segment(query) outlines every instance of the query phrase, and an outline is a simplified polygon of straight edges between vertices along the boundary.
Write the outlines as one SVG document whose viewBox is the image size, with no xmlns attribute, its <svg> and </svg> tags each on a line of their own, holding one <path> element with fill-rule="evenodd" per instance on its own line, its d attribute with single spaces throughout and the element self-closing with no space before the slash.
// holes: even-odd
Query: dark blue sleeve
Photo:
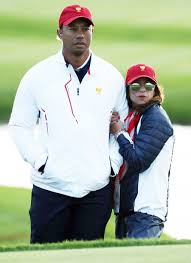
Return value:
<svg viewBox="0 0 191 263">
<path fill-rule="evenodd" d="M 143 172 L 148 168 L 158 155 L 169 137 L 173 135 L 173 129 L 166 117 L 159 113 L 159 114 L 155 113 L 154 115 L 150 114 L 143 116 L 141 122 L 141 126 L 139 132 L 135 137 L 134 144 L 131 144 L 122 133 L 117 139 L 120 147 L 119 151 L 128 164 L 128 172 Z"/>
</svg>

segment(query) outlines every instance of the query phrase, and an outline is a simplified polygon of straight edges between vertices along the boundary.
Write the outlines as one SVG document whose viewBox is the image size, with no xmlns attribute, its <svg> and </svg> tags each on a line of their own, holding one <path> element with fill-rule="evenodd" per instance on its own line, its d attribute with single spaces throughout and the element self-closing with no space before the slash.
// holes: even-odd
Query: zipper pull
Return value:
<svg viewBox="0 0 191 263">
<path fill-rule="evenodd" d="M 79 87 L 77 87 L 77 94 L 79 97 Z"/>
</svg>

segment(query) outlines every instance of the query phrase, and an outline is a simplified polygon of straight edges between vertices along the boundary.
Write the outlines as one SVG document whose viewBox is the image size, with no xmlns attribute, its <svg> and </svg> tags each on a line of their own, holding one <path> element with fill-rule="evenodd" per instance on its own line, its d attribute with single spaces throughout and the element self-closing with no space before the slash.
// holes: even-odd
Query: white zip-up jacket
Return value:
<svg viewBox="0 0 191 263">
<path fill-rule="evenodd" d="M 59 53 L 37 64 L 25 74 L 19 86 L 15 99 L 9 124 L 12 136 L 24 160 L 32 165 L 32 183 L 40 188 L 74 197 L 83 197 L 91 191 L 100 189 L 108 184 L 112 164 L 115 172 L 116 163 L 110 160 L 109 139 L 109 127 L 112 110 L 118 111 L 122 118 L 126 116 L 127 112 L 127 107 L 124 81 L 121 75 L 112 65 L 92 54 L 91 64 L 88 72 L 80 83 L 72 65 L 67 66 L 61 51 Z M 46 163 L 43 175 L 37 170 Z"/>
</svg>

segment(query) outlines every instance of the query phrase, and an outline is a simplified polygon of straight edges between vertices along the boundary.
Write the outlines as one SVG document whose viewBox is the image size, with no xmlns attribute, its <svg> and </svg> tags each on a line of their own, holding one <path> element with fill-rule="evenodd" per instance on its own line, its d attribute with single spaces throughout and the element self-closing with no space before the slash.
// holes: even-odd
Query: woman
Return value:
<svg viewBox="0 0 191 263">
<path fill-rule="evenodd" d="M 146 238 L 159 237 L 163 229 L 167 214 L 168 193 L 170 169 L 174 142 L 174 132 L 170 121 L 166 113 L 161 106 L 163 99 L 163 90 L 158 86 L 156 75 L 153 68 L 144 64 L 137 64 L 129 68 L 127 72 L 126 81 L 127 96 L 129 103 L 129 113 L 124 122 L 121 122 L 118 113 L 114 112 L 111 119 L 111 132 L 115 137 L 119 145 L 119 153 L 123 158 L 123 162 L 115 181 L 115 194 L 114 198 L 116 218 L 116 238 Z"/>
</svg>

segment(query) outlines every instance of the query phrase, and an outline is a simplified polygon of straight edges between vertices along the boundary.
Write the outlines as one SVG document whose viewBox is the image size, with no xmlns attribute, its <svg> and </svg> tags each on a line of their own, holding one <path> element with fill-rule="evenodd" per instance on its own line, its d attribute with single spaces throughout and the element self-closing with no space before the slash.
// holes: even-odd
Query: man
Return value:
<svg viewBox="0 0 191 263">
<path fill-rule="evenodd" d="M 94 23 L 90 11 L 86 8 L 79 5 L 72 5 L 63 9 L 59 19 L 59 28 L 56 33 L 63 43 L 61 52 L 41 62 L 28 71 L 22 80 L 17 92 L 9 125 L 15 142 L 24 160 L 32 165 L 32 180 L 33 186 L 30 212 L 31 226 L 31 243 L 38 243 L 57 242 L 65 240 L 91 240 L 104 238 L 105 227 L 110 217 L 112 206 L 112 187 L 109 179 L 112 165 L 115 172 L 115 163 L 109 158 L 109 127 L 111 115 L 113 108 L 123 116 L 127 115 L 127 106 L 123 79 L 118 71 L 111 65 L 93 54 L 89 48 L 91 42 Z M 34 129 L 38 121 L 39 132 L 34 137 Z"/>
</svg>

